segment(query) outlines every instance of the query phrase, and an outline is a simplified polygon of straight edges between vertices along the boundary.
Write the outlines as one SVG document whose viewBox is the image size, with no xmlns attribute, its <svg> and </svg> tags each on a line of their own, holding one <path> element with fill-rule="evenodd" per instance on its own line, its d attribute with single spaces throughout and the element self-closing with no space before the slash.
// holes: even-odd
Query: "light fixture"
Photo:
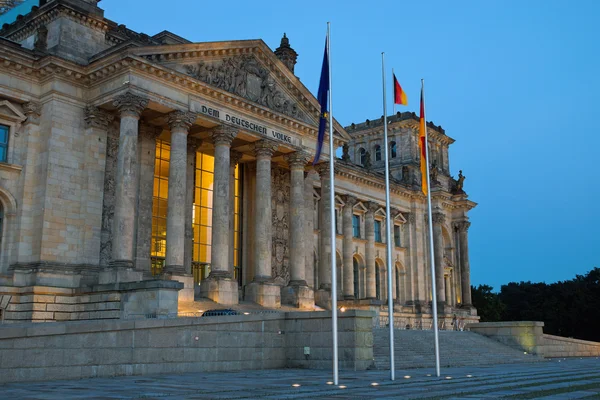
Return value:
<svg viewBox="0 0 600 400">
<path fill-rule="evenodd" d="M 433 376 L 430 374 L 425 375 L 428 377 L 429 377 Z"/>
<path fill-rule="evenodd" d="M 473 377 L 473 375 L 469 374 L 467 374 L 466 377 L 469 378 Z"/>
<path fill-rule="evenodd" d="M 291 385 L 293 386 L 291 387 L 300 387 L 301 385 L 297 383 L 295 383 Z"/>
<path fill-rule="evenodd" d="M 341 311 L 342 313 L 346 311 L 346 308 L 345 307 L 341 307 L 340 309 L 340 313 Z"/>
<path fill-rule="evenodd" d="M 409 375 L 405 375 L 404 377 L 405 379 L 409 379 L 412 377 Z"/>
<path fill-rule="evenodd" d="M 342 385 L 337 386 L 341 389 L 345 389 L 348 387 L 344 385 Z"/>
<path fill-rule="evenodd" d="M 250 313 L 249 312 L 245 312 L 242 314 L 246 315 L 250 315 Z"/>
<path fill-rule="evenodd" d="M 369 385 L 373 386 L 377 386 L 380 384 L 376 382 L 373 382 Z"/>
<path fill-rule="evenodd" d="M 326 382 L 327 385 L 333 385 L 333 382 L 331 381 Z"/>
<path fill-rule="evenodd" d="M 446 376 L 445 379 L 448 380 L 452 379 L 452 377 L 448 376 Z"/>
</svg>

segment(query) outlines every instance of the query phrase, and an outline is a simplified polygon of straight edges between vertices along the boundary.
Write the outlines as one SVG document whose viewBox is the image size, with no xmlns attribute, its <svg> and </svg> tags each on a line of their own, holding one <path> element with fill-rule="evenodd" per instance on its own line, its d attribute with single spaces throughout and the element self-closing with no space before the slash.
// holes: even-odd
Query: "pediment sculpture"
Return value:
<svg viewBox="0 0 600 400">
<path fill-rule="evenodd" d="M 277 87 L 276 83 L 268 71 L 253 57 L 249 55 L 240 55 L 213 62 L 201 62 L 194 65 L 185 65 L 186 72 L 191 76 L 206 83 L 235 94 L 291 117 L 310 123 L 312 123 L 304 112 L 299 109 L 295 101 Z"/>
</svg>

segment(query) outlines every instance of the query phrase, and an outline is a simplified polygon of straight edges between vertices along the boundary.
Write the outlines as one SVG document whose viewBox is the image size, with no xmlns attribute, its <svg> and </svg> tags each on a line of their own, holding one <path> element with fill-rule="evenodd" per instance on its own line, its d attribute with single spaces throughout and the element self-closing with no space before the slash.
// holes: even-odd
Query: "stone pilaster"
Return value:
<svg viewBox="0 0 600 400">
<path fill-rule="evenodd" d="M 292 305 L 296 307 L 310 309 L 314 307 L 314 295 L 312 289 L 309 288 L 306 281 L 305 266 L 305 226 L 304 168 L 308 160 L 308 155 L 302 152 L 296 152 L 286 156 L 285 159 L 290 168 L 291 193 L 290 198 L 290 224 L 289 228 L 290 242 L 290 281 L 287 287 L 282 288 L 281 293 L 283 303 Z"/>
<path fill-rule="evenodd" d="M 238 283 L 232 276 L 229 264 L 230 218 L 230 151 L 231 143 L 237 134 L 237 129 L 227 126 L 219 126 L 212 131 L 212 139 L 215 147 L 214 156 L 213 210 L 212 223 L 211 270 L 209 277 L 201 282 L 200 289 L 200 296 L 205 297 L 222 304 L 233 305 L 239 303 L 238 288 Z"/>
<path fill-rule="evenodd" d="M 116 169 L 114 221 L 112 236 L 112 260 L 110 264 L 113 271 L 105 271 L 100 276 L 100 283 L 124 282 L 141 280 L 142 276 L 141 272 L 134 270 L 134 254 L 135 210 L 137 205 L 138 185 L 137 173 L 138 169 L 138 127 L 141 114 L 148 104 L 148 100 L 128 92 L 117 97 L 113 103 L 120 113 L 120 122 L 119 145 Z"/>
<path fill-rule="evenodd" d="M 353 299 L 358 298 L 358 294 L 354 292 L 354 282 L 353 251 L 353 228 L 352 224 L 353 214 L 353 207 L 357 202 L 357 198 L 347 195 L 342 198 L 345 203 L 342 211 L 343 239 L 343 293 L 344 299 Z"/>
<path fill-rule="evenodd" d="M 255 251 L 254 256 L 255 274 L 251 283 L 246 286 L 246 299 L 267 307 L 280 307 L 281 303 L 280 287 L 273 282 L 271 263 L 272 259 L 272 218 L 271 195 L 271 158 L 276 149 L 276 144 L 266 140 L 260 140 L 253 145 L 256 158 L 256 182 L 254 212 L 255 220 L 254 231 Z"/>
<path fill-rule="evenodd" d="M 438 212 L 433 213 L 433 224 L 434 246 L 435 274 L 437 302 L 441 304 L 446 304 L 446 296 L 444 275 L 443 254 L 444 250 L 443 245 L 443 235 L 442 226 L 445 221 L 445 214 Z"/>
<path fill-rule="evenodd" d="M 461 302 L 464 307 L 468 307 L 472 306 L 470 278 L 469 249 L 468 251 L 468 230 L 470 226 L 470 221 L 461 221 L 454 224 L 458 231 L 459 237 L 460 267 L 460 276 L 462 293 L 461 294 Z"/>
<path fill-rule="evenodd" d="M 139 133 L 139 190 L 137 206 L 137 223 L 135 268 L 147 275 L 151 273 L 151 264 L 150 257 L 151 253 L 152 219 L 153 195 L 156 152 L 156 140 L 162 131 L 162 128 L 144 123 L 141 123 Z"/>
<path fill-rule="evenodd" d="M 171 133 L 171 139 L 168 188 L 167 226 L 165 267 L 163 271 L 163 278 L 180 281 L 184 284 L 184 288 L 179 292 L 179 301 L 194 301 L 193 277 L 186 270 L 184 265 L 185 243 L 185 228 L 187 184 L 187 137 L 190 128 L 196 120 L 196 114 L 188 111 L 173 111 L 168 116 L 168 121 Z"/>
<path fill-rule="evenodd" d="M 321 196 L 319 218 L 319 223 L 320 237 L 318 279 L 319 287 L 315 297 L 316 304 L 327 309 L 331 309 L 331 252 L 334 251 L 331 239 L 331 210 L 332 206 L 330 196 L 330 167 L 328 162 L 316 165 L 316 171 L 319 173 L 321 182 Z"/>
<path fill-rule="evenodd" d="M 365 234 L 367 242 L 365 252 L 367 272 L 366 273 L 366 293 L 368 299 L 377 299 L 376 286 L 376 279 L 375 244 L 374 221 L 374 212 L 379 208 L 378 204 L 371 202 L 366 203 L 367 211 L 365 217 Z"/>
</svg>

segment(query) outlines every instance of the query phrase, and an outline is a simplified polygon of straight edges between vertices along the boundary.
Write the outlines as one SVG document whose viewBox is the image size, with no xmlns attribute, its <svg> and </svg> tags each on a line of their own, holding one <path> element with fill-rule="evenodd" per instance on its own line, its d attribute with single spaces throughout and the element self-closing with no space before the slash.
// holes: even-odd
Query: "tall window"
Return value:
<svg viewBox="0 0 600 400">
<path fill-rule="evenodd" d="M 353 233 L 353 237 L 358 238 L 360 238 L 360 216 L 356 215 L 353 215 L 352 218 Z"/>
<path fill-rule="evenodd" d="M 9 132 L 9 128 L 8 126 L 0 125 L 0 162 L 7 162 L 8 144 Z"/>
<path fill-rule="evenodd" d="M 377 220 L 374 221 L 374 225 L 375 241 L 379 243 L 383 242 L 382 241 L 381 232 L 381 221 Z"/>
<path fill-rule="evenodd" d="M 360 298 L 359 287 L 359 275 L 360 271 L 358 262 L 356 258 L 353 258 L 353 270 L 354 274 L 353 275 L 354 295 L 355 299 L 359 299 Z"/>
<path fill-rule="evenodd" d="M 363 167 L 365 165 L 366 161 L 366 150 L 364 148 L 360 148 L 359 152 L 360 156 L 360 163 Z"/>
<path fill-rule="evenodd" d="M 381 292 L 381 278 L 380 267 L 379 263 L 376 263 L 375 269 L 376 275 L 376 299 L 380 300 L 382 299 Z"/>
<path fill-rule="evenodd" d="M 375 160 L 377 161 L 381 161 L 381 147 L 380 145 L 376 145 L 375 148 Z"/>
<path fill-rule="evenodd" d="M 240 186 L 241 178 L 240 176 L 241 172 L 238 164 L 236 165 L 234 173 L 234 245 L 233 243 L 234 249 L 233 263 L 234 269 L 234 279 L 236 279 L 240 285 L 242 284 L 241 263 L 241 212 L 241 184 Z"/>
<path fill-rule="evenodd" d="M 394 225 L 394 243 L 396 247 L 401 247 L 401 239 L 400 235 L 401 229 L 400 231 L 400 226 L 396 225 Z"/>
<path fill-rule="evenodd" d="M 213 195 L 214 171 L 214 157 L 203 153 L 196 153 L 195 174 L 194 200 L 193 209 L 193 245 L 192 260 L 195 283 L 207 277 L 210 272 L 212 237 L 212 217 Z"/>
<path fill-rule="evenodd" d="M 396 158 L 397 154 L 397 146 L 395 141 L 391 141 L 393 142 L 390 142 L 390 146 L 391 158 Z"/>
<path fill-rule="evenodd" d="M 157 139 L 156 150 L 153 195 L 152 229 L 151 246 L 151 271 L 153 275 L 160 274 L 164 266 L 164 262 L 166 253 L 166 226 L 168 198 L 168 184 L 170 151 L 170 145 L 163 141 Z"/>
</svg>

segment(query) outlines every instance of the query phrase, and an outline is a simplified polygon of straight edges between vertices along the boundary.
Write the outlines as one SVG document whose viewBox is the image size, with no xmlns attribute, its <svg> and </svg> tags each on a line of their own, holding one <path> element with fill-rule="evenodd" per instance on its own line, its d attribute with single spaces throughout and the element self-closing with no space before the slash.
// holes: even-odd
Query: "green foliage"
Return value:
<svg viewBox="0 0 600 400">
<path fill-rule="evenodd" d="M 506 307 L 500 300 L 498 294 L 492 292 L 492 287 L 487 285 L 480 285 L 477 287 L 472 286 L 471 289 L 472 301 L 477 310 L 482 322 L 493 322 L 502 320 Z"/>
</svg>

